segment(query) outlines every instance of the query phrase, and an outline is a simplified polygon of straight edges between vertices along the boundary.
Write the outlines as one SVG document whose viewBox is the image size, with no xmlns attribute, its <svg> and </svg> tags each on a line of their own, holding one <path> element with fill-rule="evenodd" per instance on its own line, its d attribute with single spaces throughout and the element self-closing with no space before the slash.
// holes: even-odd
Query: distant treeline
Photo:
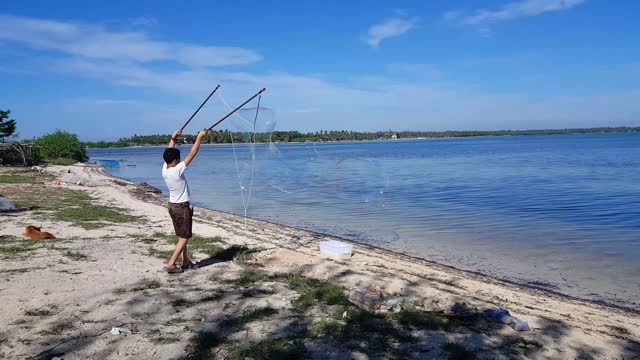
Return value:
<svg viewBox="0 0 640 360">
<path fill-rule="evenodd" d="M 255 142 L 300 142 L 355 141 L 400 139 L 425 138 L 471 137 L 484 136 L 546 135 L 563 134 L 578 134 L 616 132 L 640 132 L 640 127 L 603 127 L 596 128 L 557 129 L 539 130 L 509 130 L 487 131 L 443 131 L 439 132 L 395 131 L 364 132 L 348 131 L 322 131 L 302 133 L 297 131 L 275 131 L 271 133 L 258 133 L 254 134 L 235 132 L 231 132 L 227 130 L 213 131 L 204 138 L 203 143 L 210 144 L 243 143 L 253 141 L 251 137 L 255 135 Z M 169 141 L 171 135 L 135 135 L 128 138 L 122 138 L 114 142 L 85 142 L 87 147 L 96 148 L 166 145 Z M 191 144 L 195 141 L 195 135 L 185 135 L 180 138 L 185 143 Z"/>
</svg>

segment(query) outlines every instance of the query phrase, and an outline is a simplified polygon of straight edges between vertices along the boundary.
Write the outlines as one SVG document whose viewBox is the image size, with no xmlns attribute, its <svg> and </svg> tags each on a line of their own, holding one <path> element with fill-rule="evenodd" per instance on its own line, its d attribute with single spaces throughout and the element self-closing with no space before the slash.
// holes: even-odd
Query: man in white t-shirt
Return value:
<svg viewBox="0 0 640 360">
<path fill-rule="evenodd" d="M 181 273 L 185 269 L 194 269 L 198 267 L 188 259 L 187 246 L 188 241 L 192 236 L 192 221 L 193 209 L 190 204 L 190 196 L 188 184 L 184 176 L 185 169 L 197 155 L 202 140 L 206 135 L 208 131 L 202 131 L 198 133 L 196 140 L 185 160 L 180 162 L 180 150 L 175 148 L 175 142 L 182 133 L 179 129 L 173 135 L 163 155 L 164 163 L 162 170 L 162 175 L 170 192 L 168 209 L 174 226 L 175 233 L 179 238 L 174 251 L 167 264 L 166 271 L 169 273 Z M 182 263 L 181 267 L 176 267 L 177 258 L 181 257 Z"/>
</svg>

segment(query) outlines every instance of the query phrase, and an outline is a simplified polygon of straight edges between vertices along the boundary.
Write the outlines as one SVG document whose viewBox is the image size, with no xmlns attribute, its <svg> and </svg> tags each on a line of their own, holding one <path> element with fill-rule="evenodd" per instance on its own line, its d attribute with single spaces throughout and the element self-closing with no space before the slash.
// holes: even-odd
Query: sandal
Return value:
<svg viewBox="0 0 640 360">
<path fill-rule="evenodd" d="M 167 267 L 165 268 L 167 273 L 171 274 L 175 274 L 182 273 L 183 271 L 183 269 L 179 267 L 175 267 L 175 266 L 171 268 Z"/>
</svg>

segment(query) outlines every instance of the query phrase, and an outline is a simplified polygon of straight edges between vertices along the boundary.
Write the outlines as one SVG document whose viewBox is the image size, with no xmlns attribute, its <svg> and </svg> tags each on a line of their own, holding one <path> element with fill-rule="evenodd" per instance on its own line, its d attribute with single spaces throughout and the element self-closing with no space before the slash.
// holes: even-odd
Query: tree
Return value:
<svg viewBox="0 0 640 360">
<path fill-rule="evenodd" d="M 76 135 L 61 130 L 57 130 L 53 133 L 44 135 L 44 136 L 36 140 L 36 144 L 38 147 L 39 155 L 48 160 L 61 159 L 71 159 L 82 162 L 88 160 L 84 144 L 82 144 Z"/>
<path fill-rule="evenodd" d="M 16 120 L 12 119 L 7 120 L 9 117 L 11 111 L 9 110 L 3 111 L 5 110 L 0 110 L 0 137 L 4 143 L 6 137 L 10 137 L 14 135 L 16 130 Z"/>
</svg>

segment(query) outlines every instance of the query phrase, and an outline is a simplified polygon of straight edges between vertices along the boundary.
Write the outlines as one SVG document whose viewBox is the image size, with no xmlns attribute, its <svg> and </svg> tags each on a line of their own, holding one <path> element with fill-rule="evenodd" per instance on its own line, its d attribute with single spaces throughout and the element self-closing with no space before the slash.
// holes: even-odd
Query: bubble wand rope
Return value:
<svg viewBox="0 0 640 360">
<path fill-rule="evenodd" d="M 208 129 L 209 131 L 218 124 L 225 120 L 227 118 L 235 113 L 241 108 L 252 100 L 257 96 L 259 96 L 258 105 L 253 123 L 236 114 L 238 118 L 252 125 L 252 133 L 250 136 L 251 139 L 250 150 L 252 154 L 251 165 L 251 177 L 248 194 L 246 198 L 244 192 L 245 188 L 244 188 L 240 174 L 235 145 L 233 139 L 233 131 L 230 135 L 236 169 L 243 205 L 245 228 L 246 226 L 248 207 L 252 191 L 254 171 L 255 167 L 255 159 L 256 123 L 258 115 L 261 98 L 261 93 L 267 89 L 263 88 L 259 92 L 239 106 L 229 113 L 210 128 Z M 220 99 L 227 107 L 232 108 L 225 100 L 221 93 L 220 95 Z"/>
<path fill-rule="evenodd" d="M 232 115 L 240 109 L 245 105 L 257 97 L 263 92 L 267 90 L 264 88 L 243 103 L 237 107 L 232 111 L 226 115 L 206 130 L 210 131 L 215 127 Z"/>
</svg>

